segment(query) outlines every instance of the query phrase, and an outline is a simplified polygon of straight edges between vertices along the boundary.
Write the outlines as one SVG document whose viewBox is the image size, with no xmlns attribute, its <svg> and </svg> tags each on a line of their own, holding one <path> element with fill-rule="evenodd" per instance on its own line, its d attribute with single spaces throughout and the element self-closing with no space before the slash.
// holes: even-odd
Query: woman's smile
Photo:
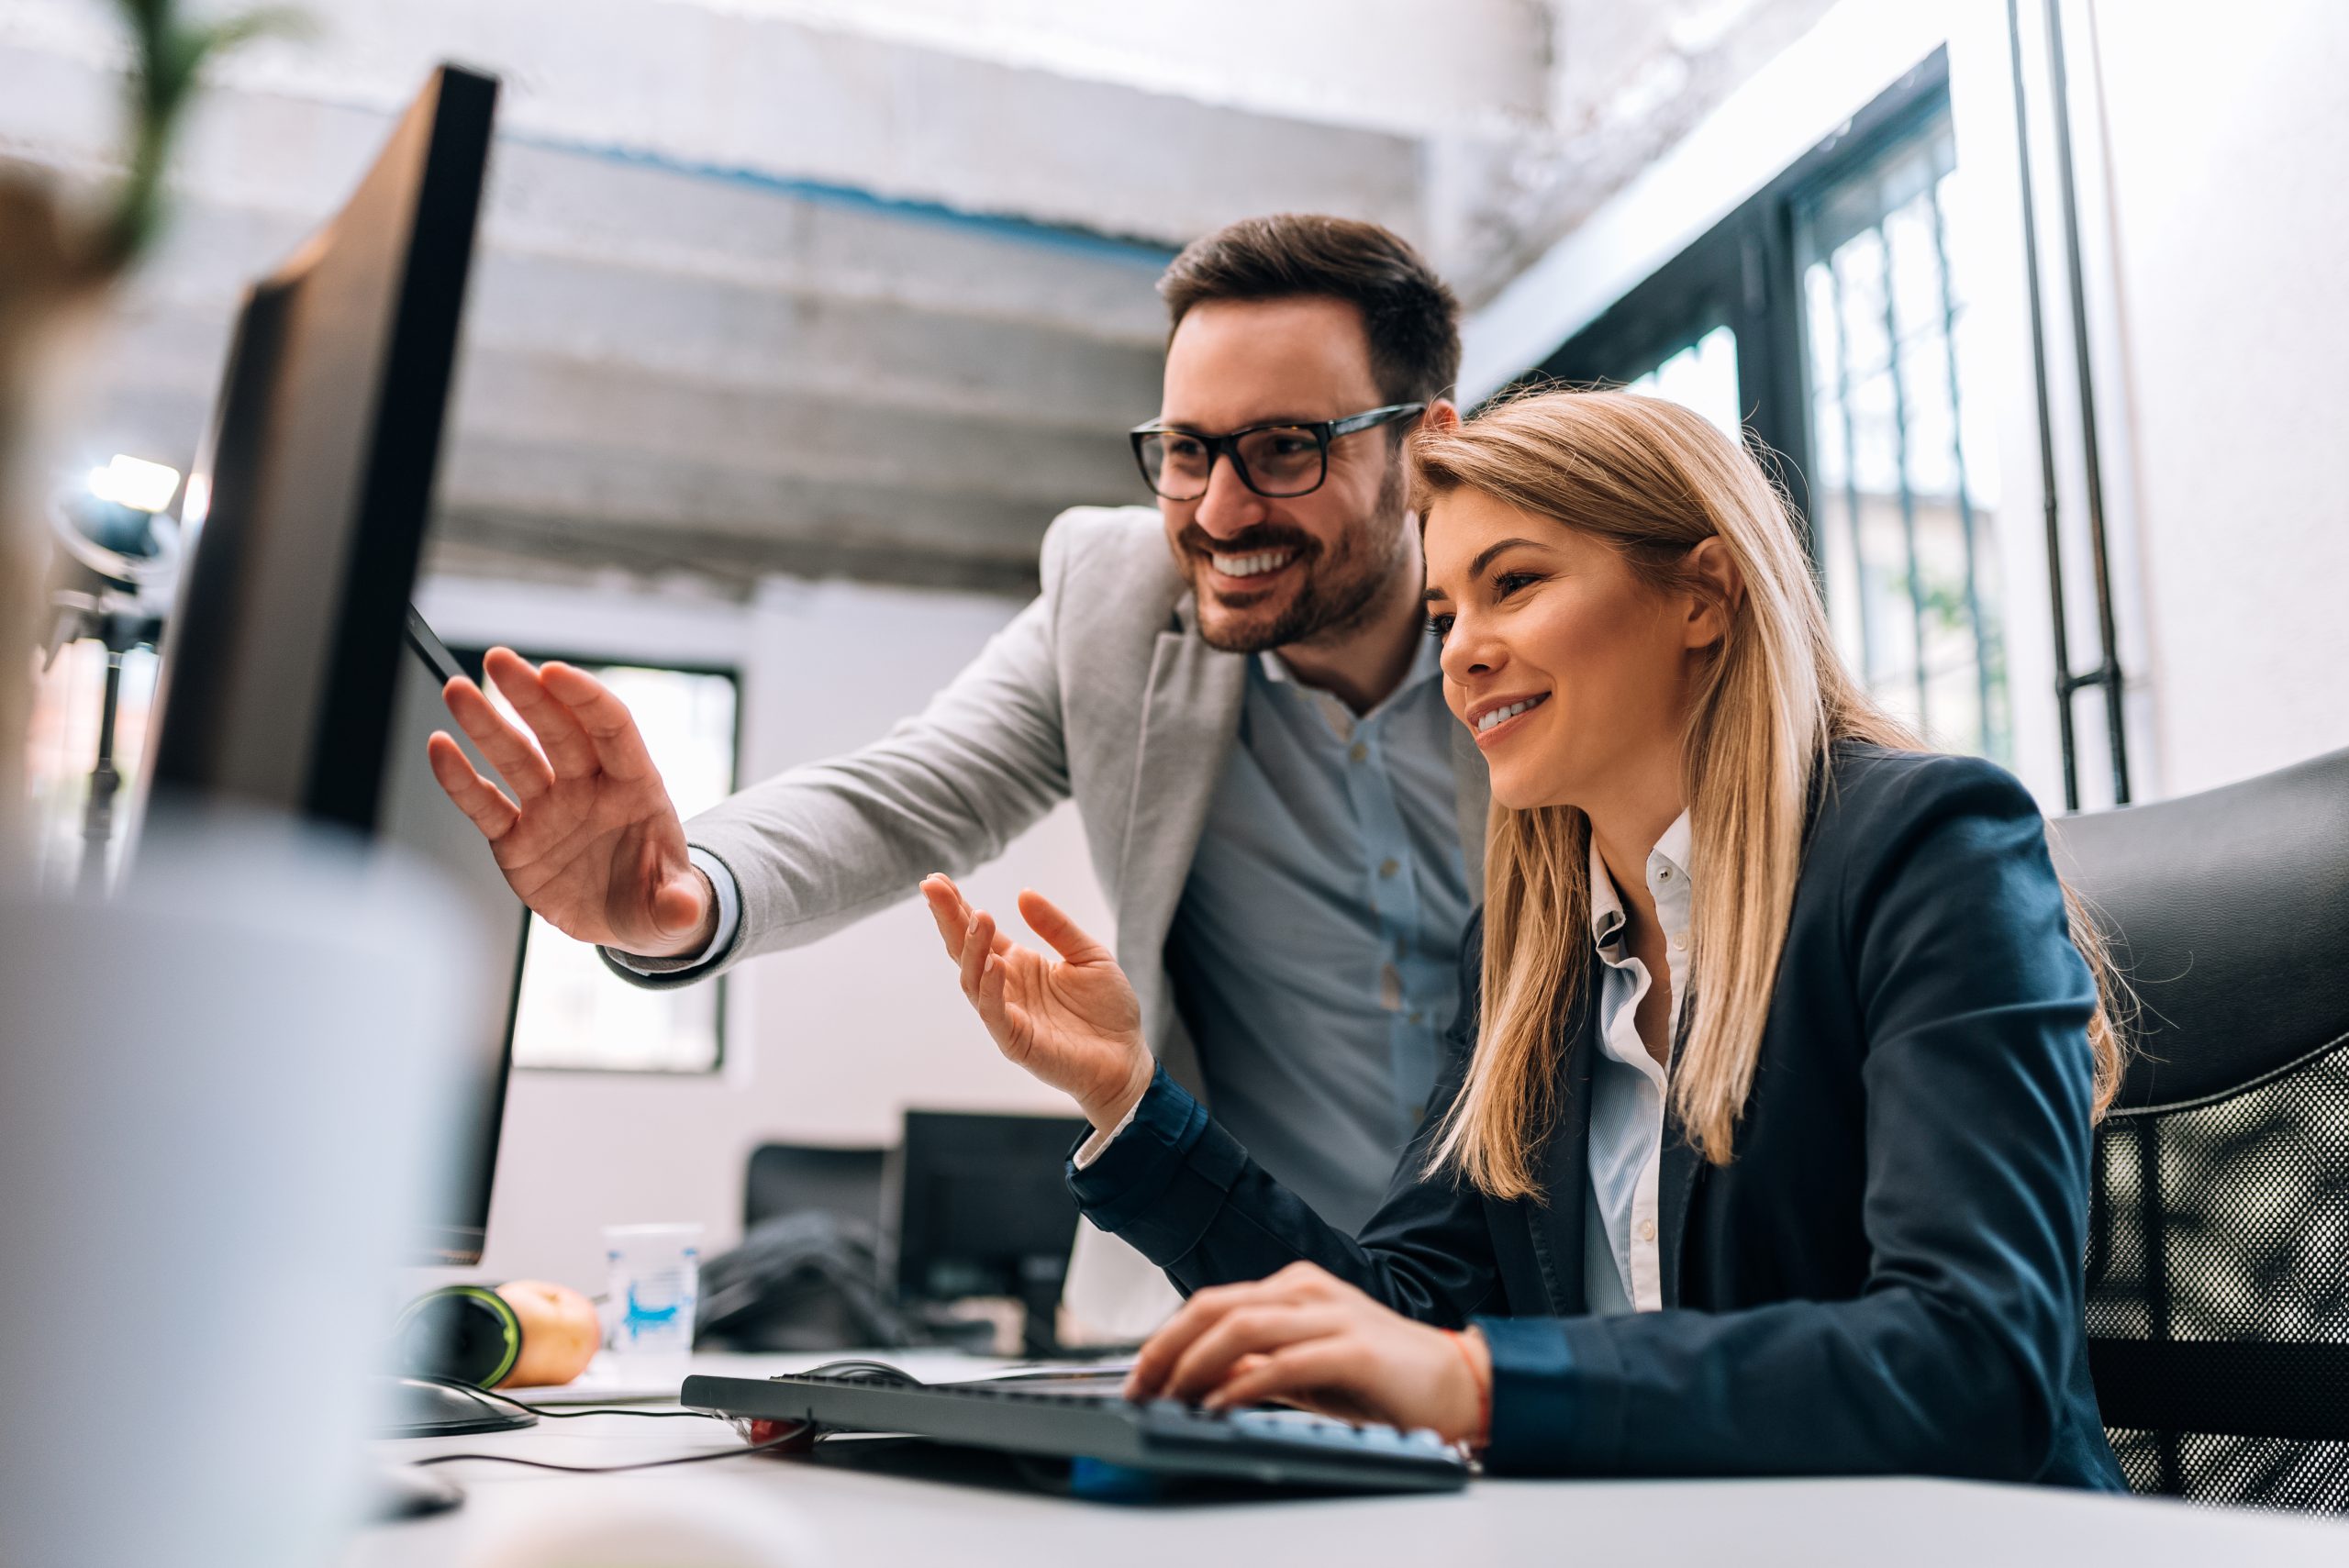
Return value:
<svg viewBox="0 0 2349 1568">
<path fill-rule="evenodd" d="M 1479 749 L 1489 749 L 1522 730 L 1540 707 L 1547 702 L 1550 694 L 1543 692 L 1503 696 L 1480 702 L 1470 709 L 1467 720 Z"/>
</svg>

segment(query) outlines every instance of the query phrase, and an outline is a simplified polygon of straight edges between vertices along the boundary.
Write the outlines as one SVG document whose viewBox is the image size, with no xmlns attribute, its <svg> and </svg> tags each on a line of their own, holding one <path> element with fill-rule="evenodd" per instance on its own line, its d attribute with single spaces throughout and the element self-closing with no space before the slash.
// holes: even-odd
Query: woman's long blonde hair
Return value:
<svg viewBox="0 0 2349 1568">
<path fill-rule="evenodd" d="M 1842 666 L 1809 562 L 1787 506 L 1753 455 L 1693 412 L 1664 400 L 1616 392 L 1548 391 L 1520 396 L 1462 426 L 1421 428 L 1410 447 L 1419 513 L 1447 492 L 1467 488 L 1614 545 L 1641 580 L 1654 587 L 1707 590 L 1684 566 L 1692 546 L 1719 537 L 1739 570 L 1742 592 L 1723 606 L 1726 629 L 1694 685 L 1685 735 L 1684 784 L 1693 838 L 1692 970 L 1702 977 L 1670 1084 L 1672 1108 L 1706 1159 L 1726 1163 L 1753 1078 L 1798 878 L 1811 790 L 1837 740 L 1922 751 L 1921 740 L 1877 707 Z M 1500 1198 L 1541 1197 L 1532 1156 L 1556 1112 L 1553 1080 L 1564 1020 L 1590 968 L 1588 819 L 1572 806 L 1513 809 L 1495 805 L 1487 825 L 1480 1032 L 1467 1082 L 1436 1139 L 1430 1169 L 1454 1166 L 1479 1188 Z M 2112 1018 L 2121 996 L 2097 929 L 2067 889 L 2073 939 L 2089 963 L 2104 1002 L 2089 1023 L 2099 1116 L 2117 1087 L 2123 1048 Z"/>
</svg>

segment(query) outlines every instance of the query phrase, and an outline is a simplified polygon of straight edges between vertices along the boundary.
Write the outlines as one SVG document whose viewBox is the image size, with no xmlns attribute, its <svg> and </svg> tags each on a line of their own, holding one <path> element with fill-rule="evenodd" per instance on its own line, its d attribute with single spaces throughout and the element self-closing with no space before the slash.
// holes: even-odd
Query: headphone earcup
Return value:
<svg viewBox="0 0 2349 1568">
<path fill-rule="evenodd" d="M 418 1297 L 403 1311 L 395 1328 L 395 1366 L 405 1375 L 456 1381 L 486 1389 L 494 1387 L 512 1371 L 522 1353 L 523 1335 L 521 1321 L 511 1304 L 487 1286 L 447 1285 Z"/>
</svg>

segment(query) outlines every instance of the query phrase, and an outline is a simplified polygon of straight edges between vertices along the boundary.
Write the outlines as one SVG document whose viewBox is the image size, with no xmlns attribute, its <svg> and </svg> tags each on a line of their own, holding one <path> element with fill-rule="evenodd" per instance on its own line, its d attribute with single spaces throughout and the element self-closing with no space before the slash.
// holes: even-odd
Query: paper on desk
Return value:
<svg viewBox="0 0 2349 1568">
<path fill-rule="evenodd" d="M 909 1348 L 895 1350 L 760 1354 L 704 1351 L 694 1356 L 690 1370 L 696 1374 L 749 1378 L 806 1373 L 831 1362 L 852 1359 L 884 1362 L 925 1383 L 944 1384 L 1005 1377 L 1039 1381 L 1056 1380 L 1113 1389 L 1120 1385 L 1132 1362 L 1087 1361 L 1026 1362 L 943 1350 Z M 563 1385 L 498 1389 L 499 1395 L 532 1405 L 566 1406 L 671 1402 L 677 1396 L 678 1385 L 633 1379 L 607 1353 L 599 1353 L 577 1380 Z"/>
</svg>

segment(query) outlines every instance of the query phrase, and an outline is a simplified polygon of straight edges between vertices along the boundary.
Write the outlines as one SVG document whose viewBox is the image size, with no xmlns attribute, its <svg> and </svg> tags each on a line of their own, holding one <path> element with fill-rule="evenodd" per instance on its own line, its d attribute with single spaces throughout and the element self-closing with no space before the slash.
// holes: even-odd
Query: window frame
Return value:
<svg viewBox="0 0 2349 1568">
<path fill-rule="evenodd" d="M 1548 382 L 1620 384 L 1642 373 L 1659 359 L 1718 324 L 1728 324 L 1736 338 L 1740 398 L 1747 443 L 1785 485 L 1816 575 L 1824 582 L 1824 555 L 1813 527 L 1808 467 L 1812 435 L 1797 243 L 1797 215 L 1807 199 L 1862 166 L 1950 106 L 1947 49 L 1940 46 L 1854 117 L 1563 343 L 1514 386 Z"/>
<path fill-rule="evenodd" d="M 514 650 L 535 666 L 553 660 L 584 667 L 618 666 L 690 675 L 723 677 L 735 691 L 733 721 L 729 741 L 730 754 L 727 787 L 729 795 L 740 790 L 745 685 L 740 667 L 737 664 L 638 657 L 623 653 L 586 652 L 567 649 L 533 648 Z M 539 1074 L 640 1079 L 694 1080 L 722 1076 L 728 1066 L 729 986 L 724 975 L 707 982 L 716 988 L 713 1014 L 715 1051 L 707 1067 L 685 1068 L 514 1064 L 511 1071 Z M 451 644 L 450 653 L 475 684 L 483 682 L 486 647 Z M 518 1030 L 521 968 L 516 969 L 513 1027 Z"/>
</svg>

